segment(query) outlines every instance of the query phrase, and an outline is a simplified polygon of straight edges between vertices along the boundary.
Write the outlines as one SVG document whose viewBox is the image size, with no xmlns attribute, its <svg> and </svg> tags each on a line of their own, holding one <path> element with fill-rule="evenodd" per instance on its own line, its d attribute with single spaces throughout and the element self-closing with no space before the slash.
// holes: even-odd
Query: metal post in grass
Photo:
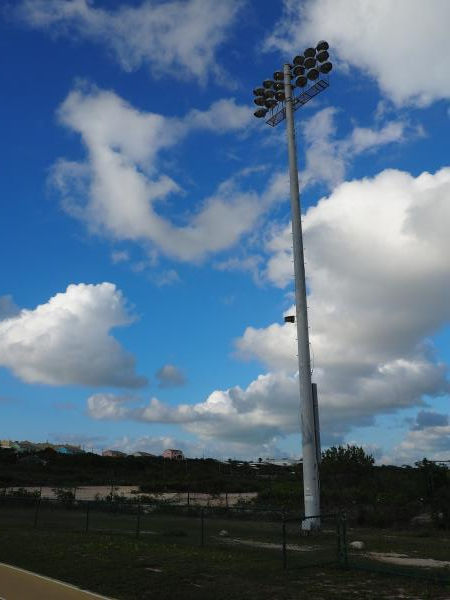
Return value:
<svg viewBox="0 0 450 600">
<path fill-rule="evenodd" d="M 204 547 L 204 509 L 202 506 L 201 511 L 201 546 Z"/>
<path fill-rule="evenodd" d="M 140 529 L 141 511 L 141 506 L 139 503 L 137 506 L 137 511 L 136 530 L 136 538 L 138 538 L 140 534 Z"/>
<path fill-rule="evenodd" d="M 282 549 L 283 565 L 283 569 L 287 569 L 287 557 L 286 536 L 286 518 L 285 511 L 283 511 L 282 516 Z"/>
<path fill-rule="evenodd" d="M 346 535 L 346 517 L 345 513 L 339 513 L 337 520 L 338 551 L 338 558 L 340 565 L 344 568 L 348 568 L 347 540 Z"/>
<path fill-rule="evenodd" d="M 89 530 L 89 519 L 90 505 L 89 500 L 86 504 L 86 514 L 85 529 L 86 534 Z"/>
<path fill-rule="evenodd" d="M 37 499 L 34 516 L 34 528 L 37 528 L 38 520 L 39 509 L 40 509 L 41 497 L 37 498 Z"/>
</svg>

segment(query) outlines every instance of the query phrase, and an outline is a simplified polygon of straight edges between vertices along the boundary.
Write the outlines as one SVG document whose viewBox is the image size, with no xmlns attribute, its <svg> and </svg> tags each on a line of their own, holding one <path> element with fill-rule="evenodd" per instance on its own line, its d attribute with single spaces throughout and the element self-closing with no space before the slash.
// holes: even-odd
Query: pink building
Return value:
<svg viewBox="0 0 450 600">
<path fill-rule="evenodd" d="M 175 460 L 183 460 L 184 456 L 182 451 L 177 449 L 167 449 L 162 453 L 163 458 L 164 458 Z"/>
<path fill-rule="evenodd" d="M 127 456 L 126 453 L 116 450 L 108 449 L 102 452 L 102 456 L 113 457 L 120 458 L 118 457 L 123 457 Z"/>
</svg>

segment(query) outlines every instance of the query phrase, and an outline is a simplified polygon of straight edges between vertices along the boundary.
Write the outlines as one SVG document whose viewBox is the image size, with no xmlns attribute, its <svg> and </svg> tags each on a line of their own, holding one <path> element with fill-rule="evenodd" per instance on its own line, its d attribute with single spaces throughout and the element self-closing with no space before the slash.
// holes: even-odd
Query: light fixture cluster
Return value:
<svg viewBox="0 0 450 600">
<path fill-rule="evenodd" d="M 329 60 L 329 45 L 326 41 L 322 40 L 314 47 L 306 48 L 302 55 L 298 55 L 294 57 L 290 72 L 291 80 L 294 80 L 295 87 L 303 88 L 307 85 L 309 81 L 313 82 L 319 78 L 321 74 L 328 74 L 332 69 L 332 64 Z M 262 87 L 258 87 L 253 90 L 254 98 L 254 102 L 259 108 L 254 112 L 254 116 L 258 118 L 265 117 L 268 111 L 273 111 L 279 102 L 285 102 L 284 81 L 284 71 L 276 71 L 273 76 L 273 79 L 267 79 L 262 83 Z"/>
</svg>

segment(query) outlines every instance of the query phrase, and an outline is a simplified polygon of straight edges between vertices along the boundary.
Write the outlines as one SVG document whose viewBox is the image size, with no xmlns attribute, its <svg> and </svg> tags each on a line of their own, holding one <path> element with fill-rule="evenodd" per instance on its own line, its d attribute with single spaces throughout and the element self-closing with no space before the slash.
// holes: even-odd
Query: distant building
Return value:
<svg viewBox="0 0 450 600">
<path fill-rule="evenodd" d="M 177 449 L 167 449 L 162 454 L 163 458 L 165 458 L 173 460 L 182 460 L 184 459 L 184 455 L 182 451 Z"/>
<path fill-rule="evenodd" d="M 137 451 L 132 454 L 132 456 L 139 457 L 155 457 L 156 455 L 147 452 L 141 451 Z"/>
<path fill-rule="evenodd" d="M 110 457 L 114 457 L 118 458 L 121 457 L 125 457 L 127 456 L 126 453 L 116 450 L 108 449 L 102 452 L 102 456 Z"/>
<path fill-rule="evenodd" d="M 300 464 L 302 464 L 302 459 L 295 459 L 287 457 L 282 457 L 284 458 L 268 458 L 264 459 L 263 463 L 267 465 L 271 465 L 285 467 L 294 466 Z"/>
<path fill-rule="evenodd" d="M 85 453 L 83 449 L 79 446 L 69 445 L 71 444 L 66 444 L 64 445 L 58 445 L 54 446 L 54 448 L 58 453 L 68 455 L 72 455 L 81 454 Z"/>
</svg>

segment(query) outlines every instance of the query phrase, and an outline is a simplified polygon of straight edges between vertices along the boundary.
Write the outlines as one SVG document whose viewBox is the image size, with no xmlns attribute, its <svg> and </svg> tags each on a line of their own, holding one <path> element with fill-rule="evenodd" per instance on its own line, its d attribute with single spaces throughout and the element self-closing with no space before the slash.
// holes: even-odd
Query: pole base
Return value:
<svg viewBox="0 0 450 600">
<path fill-rule="evenodd" d="M 302 518 L 301 526 L 301 530 L 304 535 L 308 535 L 313 532 L 319 532 L 321 525 L 320 521 L 320 517 L 308 517 L 303 519 Z"/>
</svg>

